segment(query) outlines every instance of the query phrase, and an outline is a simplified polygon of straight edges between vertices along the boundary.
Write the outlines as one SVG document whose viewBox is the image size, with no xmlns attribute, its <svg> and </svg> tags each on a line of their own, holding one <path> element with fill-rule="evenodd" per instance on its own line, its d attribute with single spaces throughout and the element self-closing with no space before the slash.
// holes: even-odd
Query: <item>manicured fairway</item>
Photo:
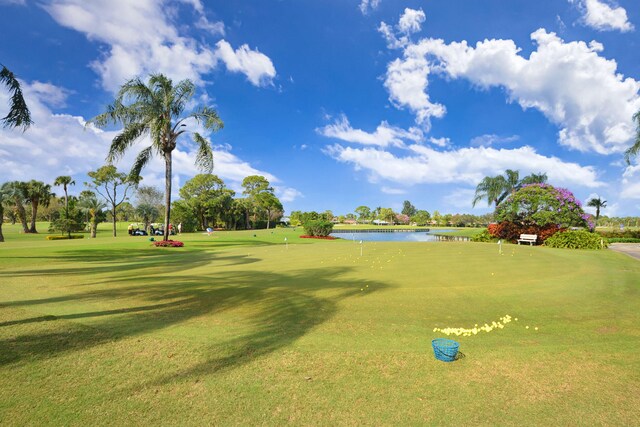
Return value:
<svg viewBox="0 0 640 427">
<path fill-rule="evenodd" d="M 43 236 L 16 236 L 5 226 L 7 242 L 0 244 L 0 425 L 356 425 L 632 425 L 638 422 L 640 403 L 640 262 L 622 254 L 507 245 L 499 256 L 496 244 L 464 243 L 373 243 L 363 246 L 350 241 L 312 241 L 297 238 L 301 231 L 285 230 L 182 235 L 186 248 L 153 248 L 145 237 L 107 237 L 104 230 L 97 240 L 45 241 Z M 435 361 L 430 345 L 436 327 L 471 327 L 495 321 L 507 314 L 518 319 L 495 331 L 457 338 L 465 357 L 451 364 Z"/>
</svg>

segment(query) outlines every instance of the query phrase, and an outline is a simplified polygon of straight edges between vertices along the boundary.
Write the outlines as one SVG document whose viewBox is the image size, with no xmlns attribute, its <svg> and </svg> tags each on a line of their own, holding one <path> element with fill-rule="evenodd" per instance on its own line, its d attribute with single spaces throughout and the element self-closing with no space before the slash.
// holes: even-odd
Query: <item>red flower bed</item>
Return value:
<svg viewBox="0 0 640 427">
<path fill-rule="evenodd" d="M 179 241 L 169 240 L 164 240 L 162 241 L 155 241 L 154 240 L 153 245 L 157 247 L 183 247 L 184 243 Z"/>
<path fill-rule="evenodd" d="M 335 240 L 338 238 L 331 236 L 315 236 L 303 235 L 298 237 L 302 238 L 317 239 L 331 240 Z"/>
<path fill-rule="evenodd" d="M 506 221 L 496 224 L 488 224 L 488 231 L 492 236 L 510 241 L 515 243 L 521 234 L 536 234 L 538 237 L 538 242 L 543 242 L 556 233 L 565 230 L 565 228 L 559 228 L 555 224 L 551 224 L 544 226 L 518 224 Z"/>
</svg>

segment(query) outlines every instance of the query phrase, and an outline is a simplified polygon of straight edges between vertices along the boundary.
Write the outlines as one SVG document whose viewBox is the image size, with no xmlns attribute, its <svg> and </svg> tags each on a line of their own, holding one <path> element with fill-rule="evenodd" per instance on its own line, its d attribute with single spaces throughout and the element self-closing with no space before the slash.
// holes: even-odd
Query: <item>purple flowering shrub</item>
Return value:
<svg viewBox="0 0 640 427">
<path fill-rule="evenodd" d="M 586 227 L 593 231 L 594 226 L 590 215 L 585 213 L 579 200 L 567 189 L 554 187 L 548 184 L 528 184 L 509 196 L 496 210 L 495 217 L 498 222 L 506 221 L 519 224 L 543 227 L 555 224 L 558 228 L 577 227 Z"/>
</svg>

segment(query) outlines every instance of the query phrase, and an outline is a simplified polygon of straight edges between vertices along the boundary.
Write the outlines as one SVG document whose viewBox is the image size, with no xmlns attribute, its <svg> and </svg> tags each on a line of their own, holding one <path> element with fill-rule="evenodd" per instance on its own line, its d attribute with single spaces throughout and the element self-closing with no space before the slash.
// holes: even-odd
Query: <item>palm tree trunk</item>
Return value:
<svg viewBox="0 0 640 427">
<path fill-rule="evenodd" d="M 91 238 L 96 238 L 97 226 L 97 222 L 95 217 L 94 217 L 92 218 L 91 219 L 90 225 L 91 233 Z"/>
<path fill-rule="evenodd" d="M 172 161 L 171 152 L 164 152 L 165 162 L 165 216 L 164 233 L 163 240 L 169 240 L 170 209 L 171 200 L 172 172 Z"/>
<path fill-rule="evenodd" d="M 29 230 L 26 218 L 26 211 L 20 200 L 16 200 L 16 209 L 18 218 L 20 221 L 23 228 L 23 232 L 25 233 L 29 233 Z"/>
<path fill-rule="evenodd" d="M 4 215 L 4 209 L 0 201 L 0 242 L 4 242 L 4 237 L 2 231 L 2 227 Z"/>
<path fill-rule="evenodd" d="M 36 226 L 36 219 L 38 207 L 38 200 L 33 198 L 32 203 L 32 215 L 30 228 L 29 232 L 32 233 L 37 233 Z"/>
</svg>

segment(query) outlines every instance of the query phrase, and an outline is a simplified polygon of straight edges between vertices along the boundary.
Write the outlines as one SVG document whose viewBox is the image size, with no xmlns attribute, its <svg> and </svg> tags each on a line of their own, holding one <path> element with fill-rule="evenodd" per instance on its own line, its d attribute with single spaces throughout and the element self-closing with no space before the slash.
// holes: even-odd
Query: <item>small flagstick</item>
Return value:
<svg viewBox="0 0 640 427">
<path fill-rule="evenodd" d="M 360 256 L 364 255 L 363 254 L 363 241 L 361 240 L 359 241 L 360 245 Z"/>
<path fill-rule="evenodd" d="M 500 239 L 497 243 L 499 247 L 499 254 L 502 254 L 502 243 Z"/>
<path fill-rule="evenodd" d="M 287 237 L 284 238 L 286 248 L 288 251 L 288 241 Z"/>
</svg>

